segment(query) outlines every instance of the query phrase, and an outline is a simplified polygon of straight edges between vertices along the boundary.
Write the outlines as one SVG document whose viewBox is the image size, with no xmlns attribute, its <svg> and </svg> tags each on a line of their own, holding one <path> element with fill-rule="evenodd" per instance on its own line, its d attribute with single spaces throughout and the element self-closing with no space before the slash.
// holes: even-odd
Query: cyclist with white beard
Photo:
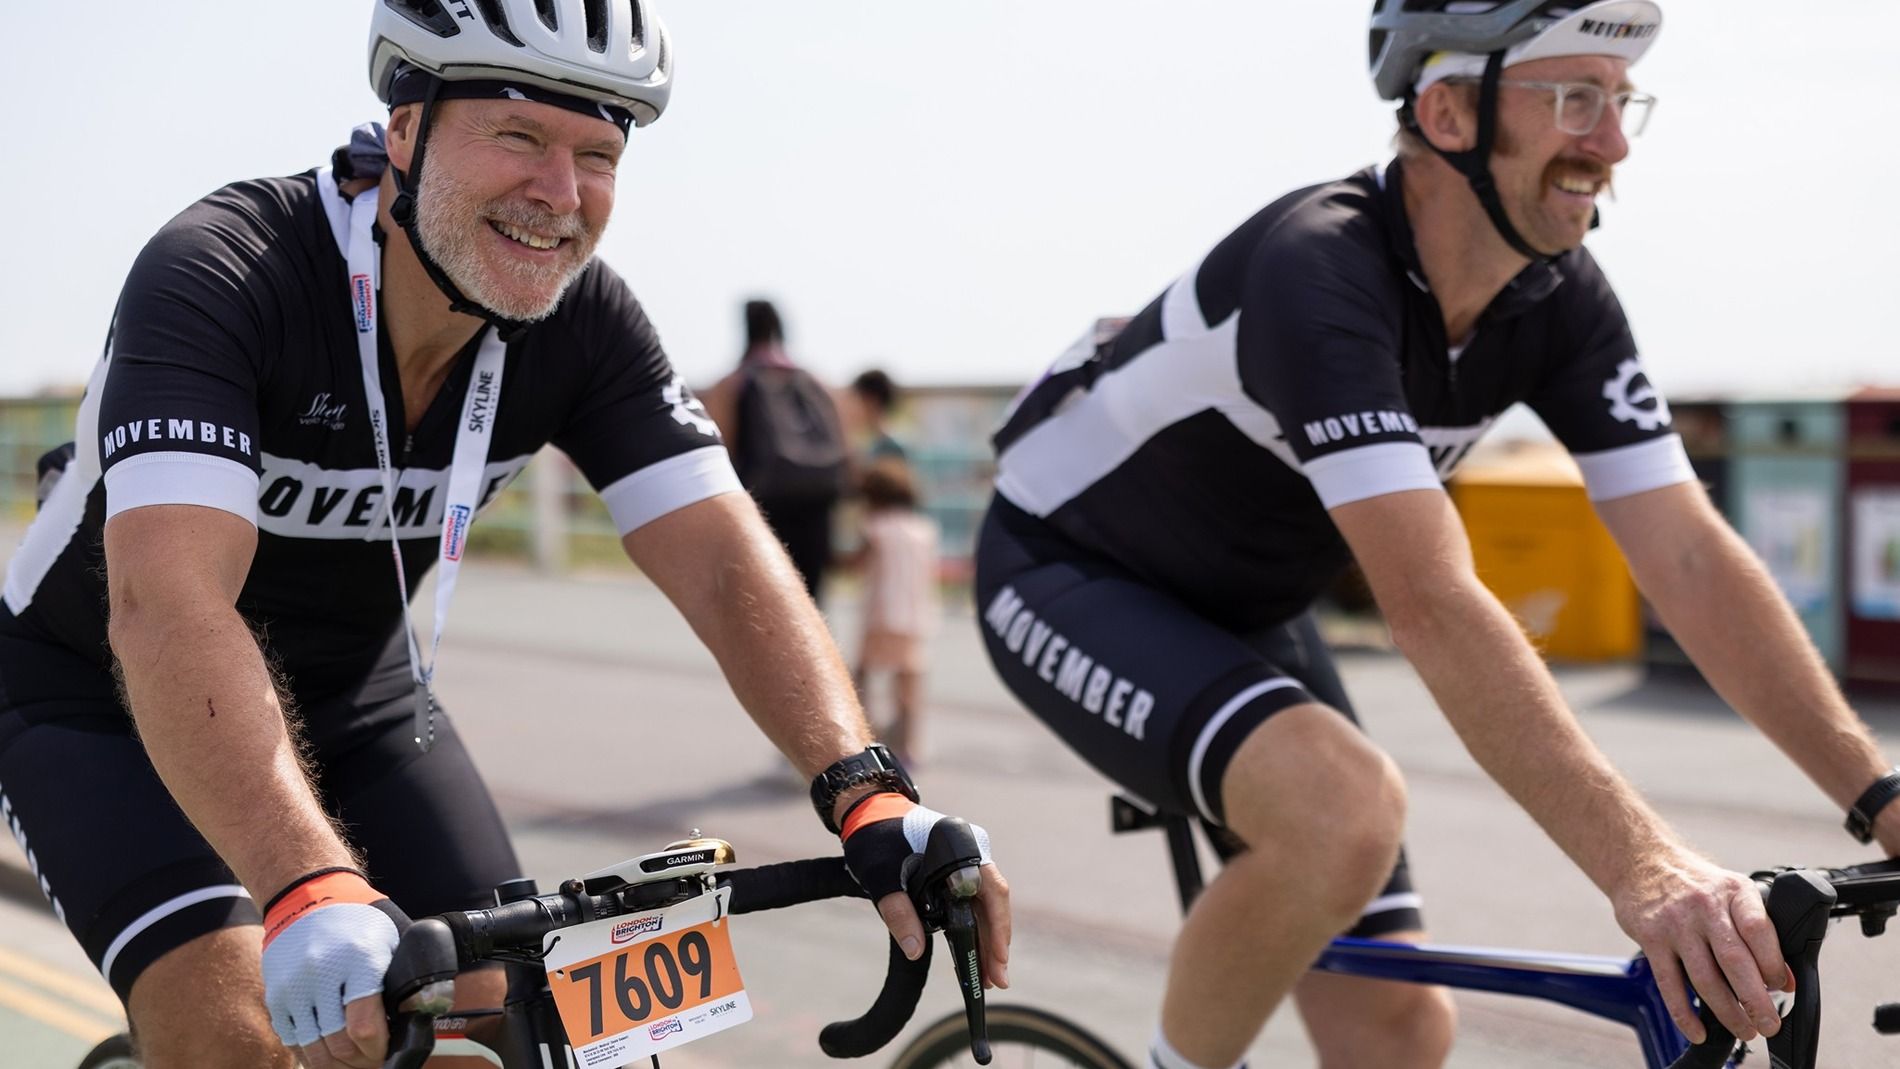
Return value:
<svg viewBox="0 0 1900 1069">
<path fill-rule="evenodd" d="M 188 208 L 154 236 L 133 265 L 79 416 L 77 437 L 7 575 L 0 621 L 0 793 L 54 907 L 124 1001 L 148 1067 L 374 1066 L 382 1056 L 381 976 L 405 916 L 487 905 L 494 885 L 522 875 L 495 807 L 435 696 L 434 649 L 417 643 L 408 604 L 424 574 L 438 568 L 433 633 L 439 638 L 474 514 L 548 442 L 566 451 L 604 499 L 630 556 L 686 616 L 763 732 L 813 781 L 812 800 L 895 937 L 915 957 L 924 932 L 901 892 L 900 866 L 934 820 L 901 768 L 871 738 L 841 659 L 790 563 L 736 480 L 711 421 L 671 367 L 639 302 L 593 253 L 610 216 L 629 129 L 658 119 L 671 93 L 671 42 L 646 0 L 580 2 L 375 0 L 370 46 L 370 82 L 391 109 L 387 128 L 361 127 L 327 169 L 227 185 Z M 1005 881 L 985 865 L 986 979 L 1004 984 L 1009 931 Z M 458 983 L 462 1004 L 500 1004 L 498 972 Z"/>
</svg>

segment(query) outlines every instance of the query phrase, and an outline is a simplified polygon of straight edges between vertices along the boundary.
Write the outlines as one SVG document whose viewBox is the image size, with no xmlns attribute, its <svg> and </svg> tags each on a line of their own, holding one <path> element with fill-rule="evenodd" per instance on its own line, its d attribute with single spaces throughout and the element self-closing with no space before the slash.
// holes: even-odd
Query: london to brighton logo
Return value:
<svg viewBox="0 0 1900 1069">
<path fill-rule="evenodd" d="M 624 944 L 641 935 L 660 931 L 664 920 L 663 916 L 653 916 L 624 922 L 615 926 L 610 933 L 610 939 L 613 944 Z"/>
<path fill-rule="evenodd" d="M 373 328 L 373 290 L 369 276 L 365 274 L 356 274 L 351 276 L 351 287 L 357 330 L 361 333 L 369 333 Z"/>
<path fill-rule="evenodd" d="M 442 557 L 447 560 L 459 561 L 464 550 L 467 531 L 471 515 L 471 509 L 465 505 L 455 505 L 450 507 L 444 523 Z"/>
<path fill-rule="evenodd" d="M 676 1016 L 655 1023 L 649 1026 L 648 1032 L 650 1040 L 659 1040 L 667 1036 L 684 1030 L 683 1024 Z"/>
</svg>

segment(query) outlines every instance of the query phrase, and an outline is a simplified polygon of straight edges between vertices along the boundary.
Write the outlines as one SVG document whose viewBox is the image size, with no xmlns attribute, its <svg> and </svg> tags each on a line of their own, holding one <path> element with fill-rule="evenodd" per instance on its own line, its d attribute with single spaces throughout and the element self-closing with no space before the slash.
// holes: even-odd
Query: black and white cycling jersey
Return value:
<svg viewBox="0 0 1900 1069">
<path fill-rule="evenodd" d="M 197 202 L 161 229 L 138 257 L 123 290 L 106 354 L 93 375 L 77 420 L 76 453 L 8 567 L 4 596 L 12 627 L 62 644 L 104 666 L 107 662 L 101 528 L 118 511 L 159 503 L 200 505 L 241 516 L 259 528 L 255 560 L 238 603 L 299 695 L 328 695 L 366 676 L 401 624 L 381 481 L 372 436 L 338 201 L 321 193 L 319 171 L 297 176 L 234 183 Z M 486 503 L 550 441 L 570 456 L 603 498 L 623 534 L 673 509 L 739 487 L 711 420 L 674 372 L 644 311 L 617 274 L 597 260 L 584 269 L 552 316 L 510 341 L 480 499 Z M 436 561 L 450 462 L 480 335 L 461 355 L 430 407 L 404 441 L 401 391 L 385 335 L 379 345 L 397 471 L 388 511 L 398 529 L 410 593 Z"/>
<path fill-rule="evenodd" d="M 1650 385 L 1620 304 L 1593 258 L 1581 248 L 1522 271 L 1487 309 L 1471 336 L 1453 346 L 1419 264 L 1403 208 L 1402 167 L 1396 163 L 1286 195 L 1253 216 L 1109 339 L 1080 341 L 1020 397 L 997 437 L 999 495 L 1085 551 L 1113 561 L 1226 627 L 1244 631 L 1289 619 L 1304 609 L 1348 557 L 1327 509 L 1396 491 L 1438 488 L 1500 414 L 1519 401 L 1529 404 L 1576 457 L 1594 499 L 1614 499 L 1693 478 L 1663 398 Z"/>
</svg>

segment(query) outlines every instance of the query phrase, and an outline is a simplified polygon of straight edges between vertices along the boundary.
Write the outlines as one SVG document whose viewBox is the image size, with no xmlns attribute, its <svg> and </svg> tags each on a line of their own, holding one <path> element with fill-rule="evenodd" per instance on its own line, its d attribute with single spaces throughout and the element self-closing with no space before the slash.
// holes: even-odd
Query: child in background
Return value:
<svg viewBox="0 0 1900 1069">
<path fill-rule="evenodd" d="M 919 511 L 911 471 L 902 459 L 887 457 L 871 461 L 860 478 L 864 509 L 862 544 L 855 558 L 863 573 L 864 633 L 853 677 L 869 711 L 868 688 L 872 675 L 892 674 L 895 720 L 881 735 L 905 765 L 913 765 L 918 756 L 920 707 L 927 637 L 934 631 L 940 610 L 937 583 L 939 532 L 937 524 Z"/>
</svg>

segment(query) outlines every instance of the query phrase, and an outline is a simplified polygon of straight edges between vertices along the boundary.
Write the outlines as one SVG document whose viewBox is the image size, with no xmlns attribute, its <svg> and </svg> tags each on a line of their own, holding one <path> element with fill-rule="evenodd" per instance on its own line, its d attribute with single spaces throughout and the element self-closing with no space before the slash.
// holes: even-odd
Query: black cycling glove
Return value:
<svg viewBox="0 0 1900 1069">
<path fill-rule="evenodd" d="M 847 868 L 874 903 L 890 893 L 904 890 L 903 864 L 911 855 L 923 852 L 933 826 L 947 816 L 925 807 L 896 792 L 875 792 L 858 799 L 847 811 L 841 823 L 841 838 Z M 992 863 L 989 834 L 981 826 L 971 824 L 983 865 Z"/>
</svg>

